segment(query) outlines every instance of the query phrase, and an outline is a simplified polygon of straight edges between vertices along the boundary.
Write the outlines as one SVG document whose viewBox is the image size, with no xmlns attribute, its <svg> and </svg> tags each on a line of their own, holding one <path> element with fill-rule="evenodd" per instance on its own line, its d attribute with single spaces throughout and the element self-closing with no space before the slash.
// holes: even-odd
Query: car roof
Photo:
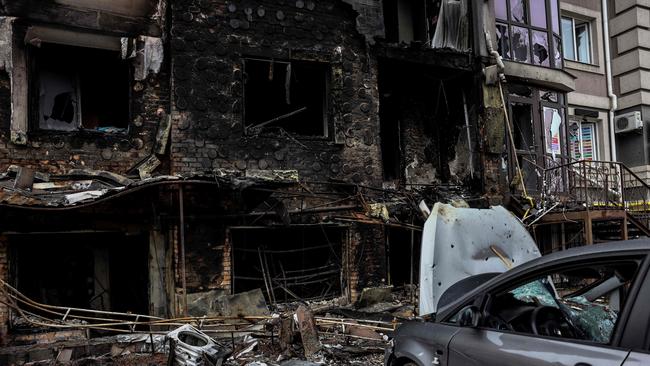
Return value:
<svg viewBox="0 0 650 366">
<path fill-rule="evenodd" d="M 496 283 L 507 281 L 508 278 L 515 277 L 523 273 L 534 270 L 539 267 L 543 267 L 557 262 L 558 263 L 580 259 L 587 260 L 591 258 L 606 257 L 610 254 L 626 255 L 626 253 L 633 254 L 641 253 L 650 251 L 650 238 L 641 238 L 632 240 L 620 241 L 589 245 L 567 249 L 562 251 L 555 252 L 527 262 L 494 277 L 463 296 L 439 309 L 437 319 L 447 318 L 449 312 L 454 310 L 460 303 L 464 303 L 477 294 Z"/>
</svg>

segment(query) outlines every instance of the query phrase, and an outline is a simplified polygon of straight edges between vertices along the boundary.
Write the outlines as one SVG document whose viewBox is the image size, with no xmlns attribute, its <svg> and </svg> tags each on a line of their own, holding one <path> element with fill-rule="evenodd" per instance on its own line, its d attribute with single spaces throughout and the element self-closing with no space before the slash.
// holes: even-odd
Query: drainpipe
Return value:
<svg viewBox="0 0 650 366">
<path fill-rule="evenodd" d="M 617 161 L 616 143 L 614 125 L 614 114 L 618 107 L 617 97 L 613 90 L 613 81 L 611 63 L 610 41 L 608 7 L 607 0 L 602 0 L 603 26 L 604 48 L 605 64 L 606 68 L 607 88 L 608 96 L 610 100 L 610 108 L 608 112 L 610 143 L 610 152 L 612 161 Z"/>
</svg>

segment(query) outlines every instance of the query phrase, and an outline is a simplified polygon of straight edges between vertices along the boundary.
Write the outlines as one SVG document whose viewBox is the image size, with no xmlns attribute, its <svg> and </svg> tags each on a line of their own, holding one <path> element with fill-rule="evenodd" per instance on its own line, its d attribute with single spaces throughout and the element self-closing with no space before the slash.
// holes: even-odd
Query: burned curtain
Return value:
<svg viewBox="0 0 650 366">
<path fill-rule="evenodd" d="M 465 52 L 469 50 L 469 13 L 467 0 L 442 0 L 439 12 L 438 20 L 432 42 L 432 48 L 448 48 L 458 51 Z"/>
</svg>

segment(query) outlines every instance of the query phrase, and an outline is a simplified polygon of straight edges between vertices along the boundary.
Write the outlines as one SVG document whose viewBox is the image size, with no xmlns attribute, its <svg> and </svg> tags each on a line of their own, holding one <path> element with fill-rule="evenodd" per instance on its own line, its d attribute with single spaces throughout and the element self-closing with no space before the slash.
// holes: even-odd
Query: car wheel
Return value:
<svg viewBox="0 0 650 366">
<path fill-rule="evenodd" d="M 416 366 L 418 365 L 412 362 L 409 362 L 402 365 L 403 366 Z"/>
</svg>

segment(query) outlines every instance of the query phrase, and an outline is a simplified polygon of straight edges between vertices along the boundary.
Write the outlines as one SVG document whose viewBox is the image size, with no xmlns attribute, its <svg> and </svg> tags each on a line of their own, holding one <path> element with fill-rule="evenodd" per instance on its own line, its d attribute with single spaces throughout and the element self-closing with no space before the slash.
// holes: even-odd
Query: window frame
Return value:
<svg viewBox="0 0 650 366">
<path fill-rule="evenodd" d="M 587 19 L 582 19 L 567 15 L 561 15 L 561 22 L 565 20 L 570 20 L 572 25 L 571 26 L 571 35 L 570 35 L 573 47 L 573 52 L 575 59 L 568 58 L 565 53 L 564 58 L 567 60 L 588 65 L 595 65 L 593 61 L 594 59 L 593 46 L 592 21 Z M 586 28 L 586 32 L 588 39 L 587 45 L 588 49 L 587 50 L 588 60 L 580 60 L 580 54 L 578 49 L 577 34 L 576 30 L 578 26 L 583 26 Z M 562 31 L 562 41 L 564 46 L 565 41 L 564 37 L 567 36 Z M 575 22 L 578 21 L 579 23 Z"/>
<path fill-rule="evenodd" d="M 323 66 L 324 70 L 323 76 L 325 89 L 323 92 L 322 134 L 318 135 L 307 135 L 284 130 L 293 137 L 300 140 L 333 140 L 335 134 L 331 111 L 330 110 L 332 103 L 330 99 L 332 67 L 332 63 L 311 60 L 295 59 L 276 59 L 259 56 L 242 55 L 240 59 L 242 67 L 243 82 L 241 84 L 241 100 L 242 106 L 241 110 L 242 134 L 245 136 L 254 136 L 257 134 L 251 131 L 257 125 L 247 124 L 246 109 L 246 61 L 249 60 L 260 62 L 270 62 L 280 64 L 305 63 L 311 63 Z M 273 134 L 263 130 L 258 134 L 262 136 Z"/>
<path fill-rule="evenodd" d="M 526 4 L 526 10 L 527 24 L 515 21 L 512 17 L 511 4 L 511 0 L 505 0 L 507 19 L 500 19 L 495 16 L 495 34 L 496 32 L 496 27 L 505 25 L 507 29 L 509 49 L 512 57 L 508 58 L 503 55 L 505 60 L 532 65 L 533 66 L 555 69 L 564 69 L 564 56 L 562 51 L 561 16 L 559 0 L 541 0 L 545 1 L 546 17 L 546 28 L 537 27 L 532 24 L 531 10 L 530 1 L 541 1 L 539 0 L 523 0 Z M 528 37 L 528 55 L 529 59 L 527 62 L 519 61 L 514 58 L 512 43 L 513 27 L 518 27 L 527 29 Z M 547 36 L 548 66 L 534 63 L 533 40 L 533 32 L 544 32 Z M 557 10 L 558 28 L 558 33 L 555 33 L 553 26 L 553 9 Z M 559 51 L 559 64 L 557 64 L 557 58 L 556 51 Z M 560 44 L 559 48 L 556 47 L 556 43 Z M 552 6 L 555 1 L 555 7 Z"/>
<path fill-rule="evenodd" d="M 120 128 L 116 131 L 103 131 L 96 129 L 88 128 L 84 128 L 82 111 L 83 101 L 83 93 L 78 71 L 75 75 L 75 93 L 78 99 L 78 106 L 75 112 L 75 118 L 78 118 L 78 127 L 73 130 L 62 130 L 42 128 L 40 125 L 40 85 L 38 59 L 36 54 L 38 50 L 36 46 L 27 45 L 25 49 L 27 68 L 27 83 L 28 81 L 27 102 L 29 108 L 27 120 L 29 134 L 35 136 L 77 135 L 100 136 L 126 136 L 130 134 L 132 126 L 131 122 L 133 115 L 132 95 L 133 91 L 130 85 L 123 91 L 128 94 L 128 98 L 126 127 Z M 61 43 L 43 42 L 49 44 L 76 47 L 82 49 L 90 49 L 90 47 L 86 47 Z M 127 78 L 131 84 L 134 78 L 134 72 L 133 67 L 129 66 Z"/>
<path fill-rule="evenodd" d="M 593 149 L 592 157 L 588 161 L 598 161 L 600 156 L 599 145 L 599 139 L 598 122 L 594 121 L 582 120 L 569 116 L 568 123 L 570 124 L 566 127 L 570 127 L 571 124 L 578 124 L 579 137 L 578 141 L 580 145 L 580 158 L 576 159 L 573 155 L 573 148 L 571 148 L 570 155 L 571 160 L 588 160 L 584 158 L 583 137 L 583 125 L 587 125 L 591 126 L 592 130 L 592 151 Z M 571 145 L 571 141 L 569 139 L 569 145 Z"/>
</svg>

